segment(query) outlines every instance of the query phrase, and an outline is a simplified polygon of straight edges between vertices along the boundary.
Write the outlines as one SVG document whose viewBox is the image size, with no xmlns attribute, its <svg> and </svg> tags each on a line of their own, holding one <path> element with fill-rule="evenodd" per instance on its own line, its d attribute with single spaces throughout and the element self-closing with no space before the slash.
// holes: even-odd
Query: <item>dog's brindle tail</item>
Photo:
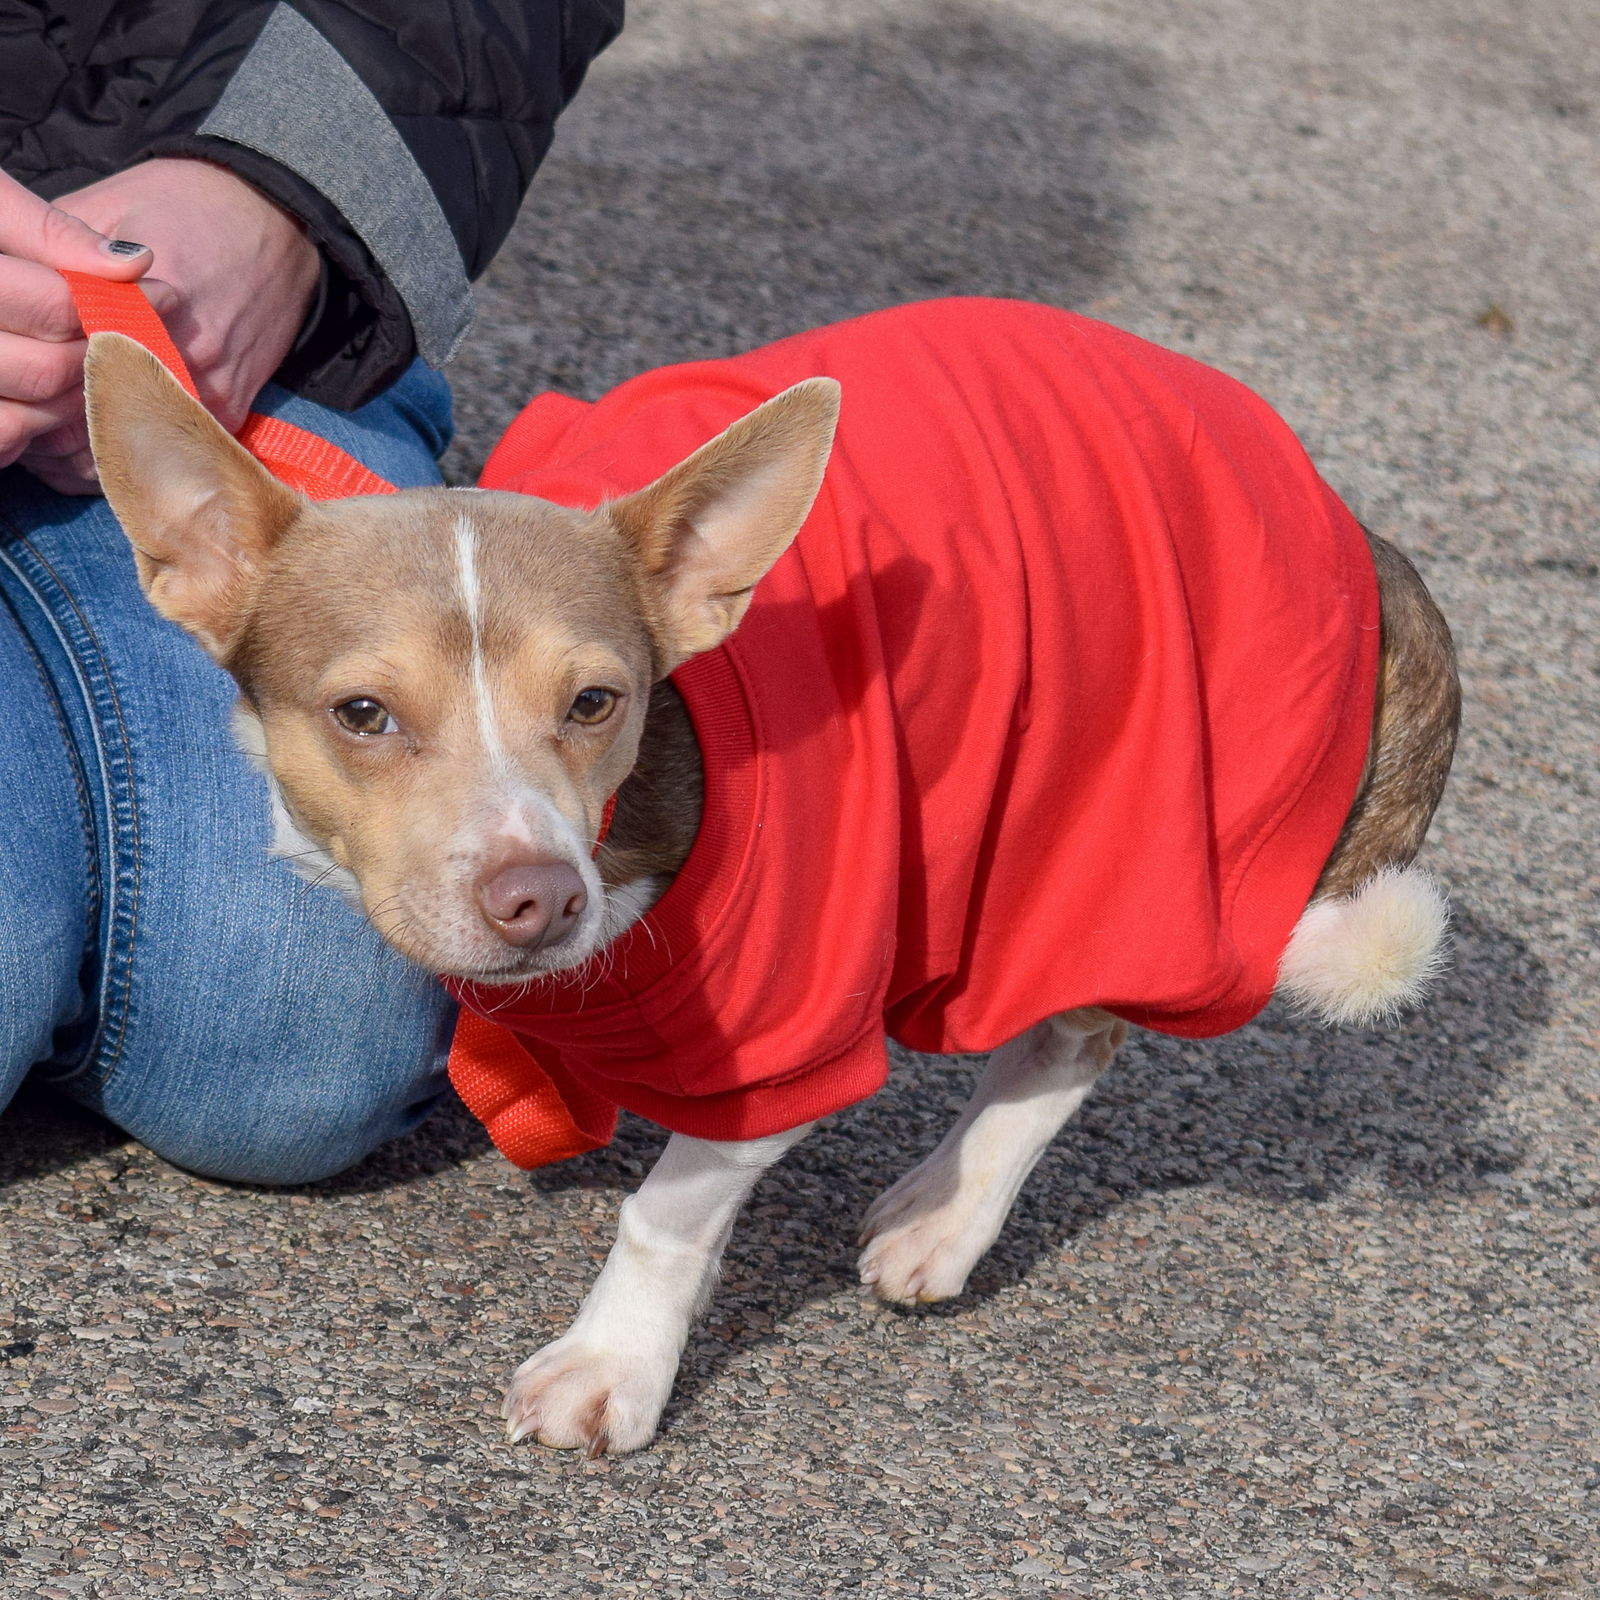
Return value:
<svg viewBox="0 0 1600 1600">
<path fill-rule="evenodd" d="M 1367 531 L 1380 593 L 1380 665 L 1371 742 L 1360 790 L 1314 891 L 1314 901 L 1348 896 L 1383 869 L 1406 866 L 1418 852 L 1444 788 L 1455 748 L 1460 712 L 1460 693 L 1450 629 L 1410 560 L 1392 544 Z"/>
</svg>

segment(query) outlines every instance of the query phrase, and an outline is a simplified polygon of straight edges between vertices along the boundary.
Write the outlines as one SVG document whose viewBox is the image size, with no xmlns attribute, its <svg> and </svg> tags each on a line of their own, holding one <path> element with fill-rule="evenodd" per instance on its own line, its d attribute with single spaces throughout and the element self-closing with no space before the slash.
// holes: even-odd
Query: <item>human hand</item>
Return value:
<svg viewBox="0 0 1600 1600">
<path fill-rule="evenodd" d="M 36 196 L 7 175 L 0 173 L 0 468 L 16 461 L 57 431 L 83 418 L 82 375 L 86 341 L 67 286 L 56 269 L 66 268 L 117 281 L 137 281 L 152 267 L 153 255 L 148 246 L 105 237 L 74 216 Z M 170 298 L 164 290 L 152 296 L 160 310 Z"/>
<path fill-rule="evenodd" d="M 297 221 L 228 169 L 200 160 L 155 158 L 61 197 L 56 205 L 92 228 L 121 237 L 129 235 L 149 246 L 154 259 L 145 286 L 189 367 L 202 401 L 231 432 L 242 423 L 252 399 L 283 360 L 301 328 L 319 277 L 318 253 Z M 36 437 L 17 459 L 52 487 L 68 493 L 93 492 L 96 482 L 83 415 L 80 371 L 74 409 L 49 432 Z"/>
</svg>

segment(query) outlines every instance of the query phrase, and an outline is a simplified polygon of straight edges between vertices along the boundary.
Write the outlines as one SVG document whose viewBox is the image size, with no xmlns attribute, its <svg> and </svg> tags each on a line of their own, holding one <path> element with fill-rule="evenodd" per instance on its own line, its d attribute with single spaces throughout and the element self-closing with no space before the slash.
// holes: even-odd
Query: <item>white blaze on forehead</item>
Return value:
<svg viewBox="0 0 1600 1600">
<path fill-rule="evenodd" d="M 465 511 L 456 514 L 455 543 L 458 589 L 469 626 L 471 648 L 470 687 L 480 739 L 495 779 L 488 792 L 499 811 L 491 829 L 494 834 L 574 861 L 581 869 L 586 858 L 575 828 L 549 796 L 520 777 L 504 746 L 489 682 L 482 640 L 482 597 L 477 564 L 477 532 Z"/>
<path fill-rule="evenodd" d="M 455 542 L 458 585 L 469 624 L 471 644 L 471 684 L 479 732 L 486 753 L 495 767 L 505 770 L 509 764 L 497 723 L 483 655 L 481 631 L 481 595 L 476 562 L 476 532 L 464 511 L 456 517 Z"/>
<path fill-rule="evenodd" d="M 456 854 L 467 859 L 479 859 L 499 848 L 493 841 L 509 841 L 539 855 L 564 860 L 574 867 L 584 884 L 591 909 L 576 938 L 587 954 L 598 936 L 605 894 L 593 861 L 576 828 L 547 793 L 527 781 L 509 757 L 502 740 L 488 678 L 482 640 L 482 598 L 477 563 L 477 532 L 464 510 L 455 519 L 455 546 L 458 589 L 469 626 L 471 650 L 470 684 L 479 735 L 491 771 L 489 783 L 480 785 L 487 809 L 478 811 L 463 825 Z"/>
</svg>

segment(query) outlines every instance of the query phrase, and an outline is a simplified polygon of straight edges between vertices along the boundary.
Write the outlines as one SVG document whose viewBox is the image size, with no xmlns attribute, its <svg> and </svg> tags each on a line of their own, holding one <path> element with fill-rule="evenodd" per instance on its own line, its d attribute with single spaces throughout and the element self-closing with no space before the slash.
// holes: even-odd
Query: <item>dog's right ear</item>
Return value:
<svg viewBox="0 0 1600 1600">
<path fill-rule="evenodd" d="M 644 579 L 661 668 L 665 670 L 721 642 L 745 615 L 755 586 L 793 541 L 821 488 L 839 414 L 840 386 L 834 379 L 818 377 L 798 383 L 764 403 L 646 487 L 608 506 L 609 514 L 633 546 Z"/>
<path fill-rule="evenodd" d="M 188 631 L 217 660 L 225 666 L 247 618 L 264 557 L 306 503 L 251 457 L 142 345 L 117 333 L 97 333 L 90 339 L 85 381 L 90 439 L 101 485 L 133 548 L 141 585 L 156 610 Z"/>
</svg>

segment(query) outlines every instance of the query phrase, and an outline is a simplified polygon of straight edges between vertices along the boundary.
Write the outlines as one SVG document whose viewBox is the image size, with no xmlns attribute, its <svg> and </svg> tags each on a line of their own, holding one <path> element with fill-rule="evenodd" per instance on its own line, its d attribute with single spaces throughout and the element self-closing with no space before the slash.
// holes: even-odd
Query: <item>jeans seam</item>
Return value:
<svg viewBox="0 0 1600 1600">
<path fill-rule="evenodd" d="M 17 623 L 17 633 L 23 648 L 32 662 L 45 694 L 45 700 L 62 741 L 73 783 L 77 803 L 85 880 L 88 886 L 89 898 L 85 916 L 85 948 L 90 950 L 97 942 L 97 930 L 103 903 L 100 875 L 99 847 L 93 820 L 93 801 L 79 752 L 57 690 L 35 644 L 9 600 L 0 594 L 0 602 Z M 16 566 L 11 569 L 21 575 Z"/>
<path fill-rule="evenodd" d="M 100 756 L 108 837 L 98 885 L 108 928 L 102 941 L 97 1030 L 81 1066 L 71 1076 L 87 1075 L 98 1088 L 108 1083 L 120 1059 L 127 1035 L 132 984 L 131 975 L 139 922 L 140 888 L 140 829 L 130 741 L 120 701 L 108 663 L 95 632 L 70 590 L 32 541 L 23 536 L 7 546 L 8 563 L 32 592 L 55 632 L 78 677 Z M 107 714 L 115 723 L 118 745 L 114 750 L 105 725 Z M 48 600 L 57 597 L 70 611 L 76 627 Z M 25 564 L 14 557 L 19 548 L 30 558 Z"/>
</svg>

